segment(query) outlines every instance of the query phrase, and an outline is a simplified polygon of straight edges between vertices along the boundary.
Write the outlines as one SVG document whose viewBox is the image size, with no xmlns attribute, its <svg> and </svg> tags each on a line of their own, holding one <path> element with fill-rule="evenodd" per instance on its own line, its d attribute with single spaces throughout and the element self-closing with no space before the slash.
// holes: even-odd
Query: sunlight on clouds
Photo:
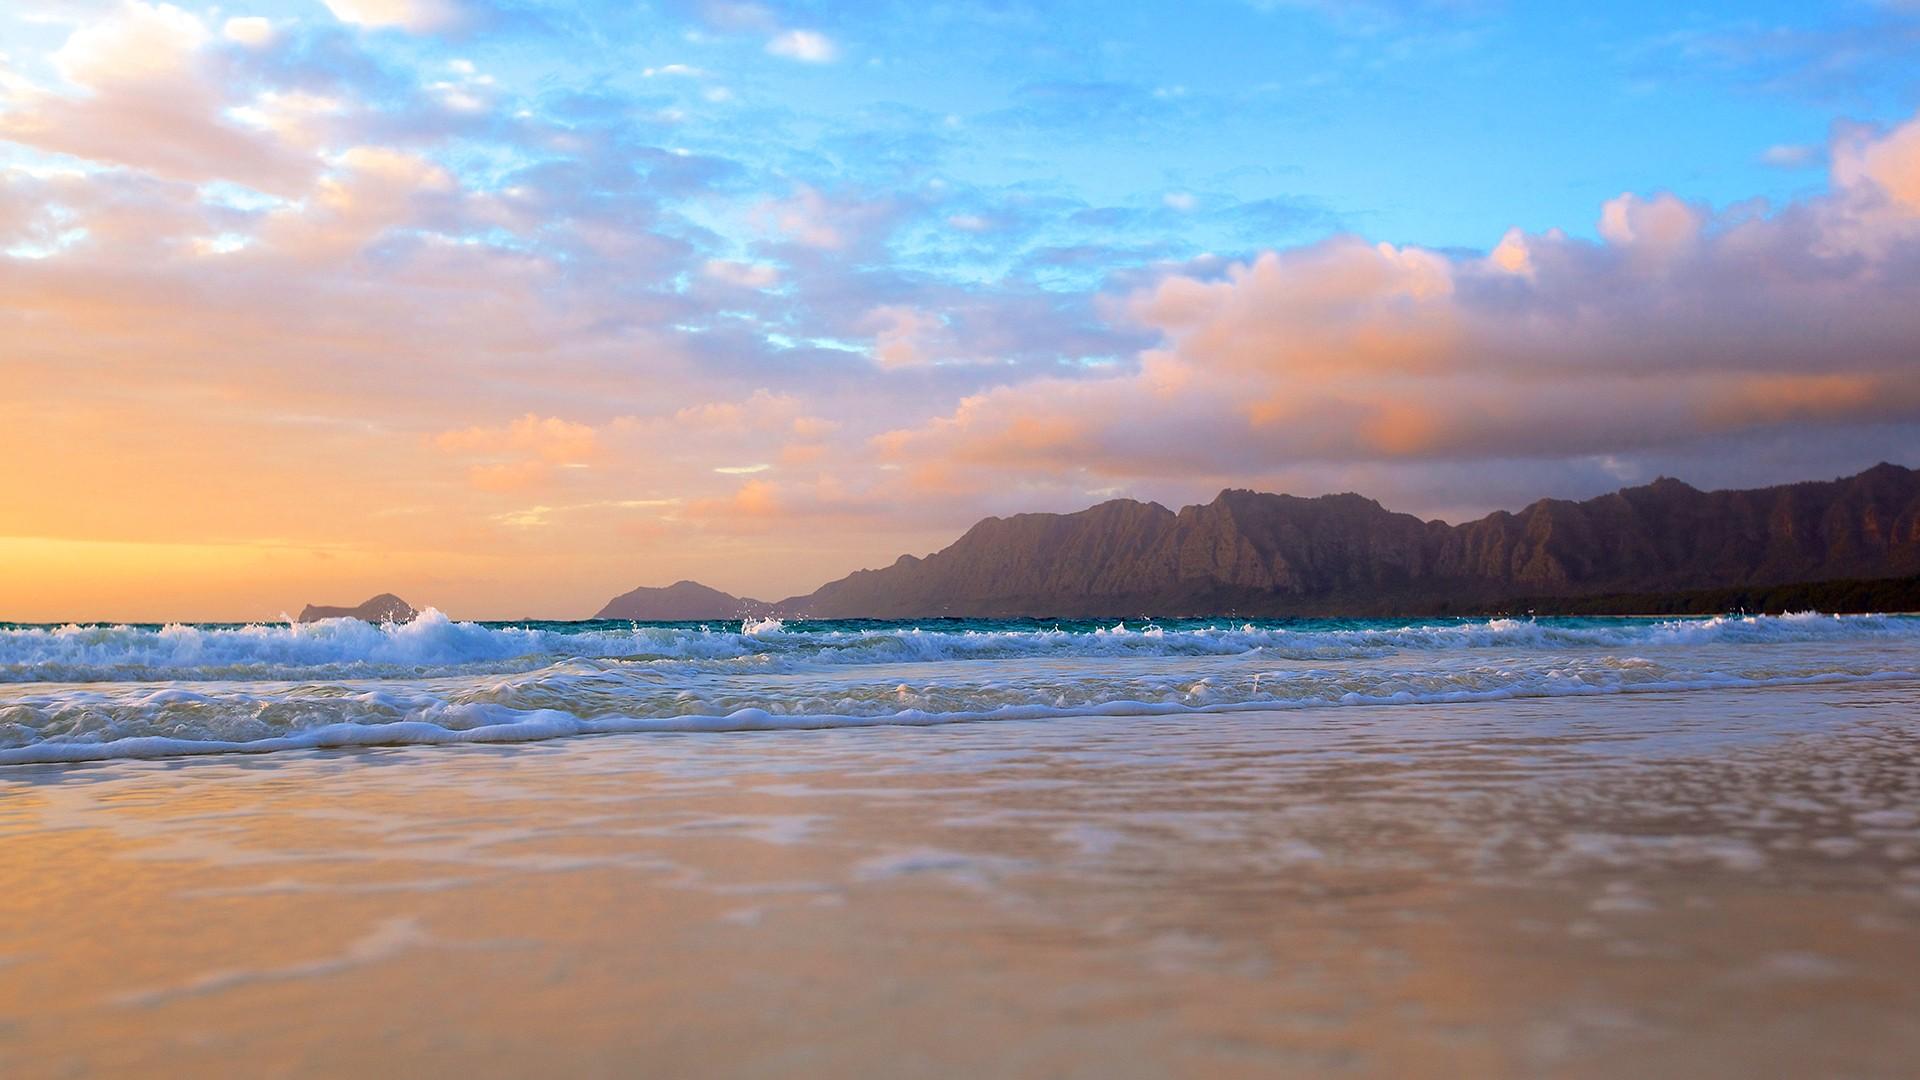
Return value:
<svg viewBox="0 0 1920 1080">
<path fill-rule="evenodd" d="M 590 464 L 601 455 L 600 438 L 595 428 L 556 417 L 541 417 L 530 413 L 502 427 L 474 427 L 443 432 L 433 438 L 434 445 L 443 452 L 462 456 L 509 460 L 489 460 L 469 466 L 468 477 L 474 487 L 489 491 L 521 491 L 550 482 L 554 469 Z"/>
<path fill-rule="evenodd" d="M 1326 208 L 1290 185 L 1328 163 L 1225 161 L 1185 134 L 1284 101 L 1284 88 L 1226 97 L 1193 72 L 1154 69 L 1106 83 L 1027 65 L 1048 88 L 906 104 L 868 80 L 907 71 L 885 29 L 827 9 L 721 2 L 607 12 L 607 38 L 678 17 L 613 67 L 549 9 L 429 0 L 345 0 L 253 13 L 132 1 L 51 8 L 0 64 L 0 337 L 0 424 L 18 446 L 0 533 L 114 544 L 109 579 L 151 613 L 186 614 L 194 583 L 240 614 L 302 582 L 289 604 L 401 587 L 502 614 L 578 614 L 639 572 L 728 578 L 733 591 L 792 592 L 867 562 L 933 546 L 984 513 L 1072 508 L 1094 491 L 1205 498 L 1220 486 L 1357 483 L 1412 510 L 1459 506 L 1468 496 L 1427 494 L 1427 479 L 1493 470 L 1525 479 L 1528 494 L 1724 457 L 1739 476 L 1753 446 L 1821 464 L 1904 438 L 1919 424 L 1920 123 L 1839 122 L 1823 151 L 1798 121 L 1736 143 L 1738 165 L 1788 186 L 1749 201 L 1688 177 L 1609 167 L 1591 199 L 1435 209 L 1433 220 L 1485 223 L 1469 243 L 1407 227 L 1387 185 Z M 19 573 L 74 573 L 78 546 L 0 567 L 0 593 L 28 595 Z M 1515 165 L 1460 150 L 1460 176 L 1511 182 Z M 1825 191 L 1800 192 L 1816 175 L 1761 171 L 1755 156 L 1789 169 L 1832 162 Z M 1400 147 L 1379 171 L 1420 173 L 1416 148 Z M 1432 201 L 1480 198 L 1462 181 Z"/>
<path fill-rule="evenodd" d="M 262 17 L 229 17 L 222 26 L 222 34 L 227 40 L 255 48 L 263 47 L 272 43 L 276 36 L 273 24 L 270 20 Z"/>
<path fill-rule="evenodd" d="M 434 441 L 441 449 L 456 452 L 489 452 L 510 451 L 529 453 L 544 461 L 558 463 L 588 459 L 597 454 L 598 438 L 595 428 L 554 417 L 541 417 L 530 413 L 501 428 L 475 427 L 441 433 Z"/>
<path fill-rule="evenodd" d="M 1706 214 L 1665 192 L 1648 200 L 1632 193 L 1624 193 L 1603 205 L 1598 230 L 1603 239 L 1618 247 L 1632 249 L 1658 259 L 1674 258 L 1692 249 L 1699 240 Z"/>
<path fill-rule="evenodd" d="M 193 66 L 195 55 L 210 39 L 210 33 L 197 17 L 169 4 L 156 5 L 130 0 L 114 15 L 77 29 L 51 57 L 54 67 L 70 84 L 96 90 L 121 86 L 153 85 L 177 78 Z"/>
<path fill-rule="evenodd" d="M 1534 274 L 1534 269 L 1525 233 L 1516 227 L 1507 232 L 1489 254 L 1489 261 L 1507 273 L 1530 277 Z"/>
<path fill-rule="evenodd" d="M 208 56 L 212 33 L 196 16 L 172 6 L 130 1 L 75 30 L 49 60 L 76 95 L 14 79 L 0 105 L 0 137 L 46 150 L 152 171 L 163 176 L 193 181 L 236 180 L 267 191 L 297 191 L 314 173 L 314 162 L 297 148 L 228 122 L 223 111 L 235 103 L 232 89 L 222 83 Z"/>
<path fill-rule="evenodd" d="M 751 480 L 744 484 L 730 497 L 697 501 L 689 510 L 695 517 L 708 519 L 741 517 L 755 519 L 767 519 L 782 516 L 784 509 L 778 488 L 769 481 Z"/>
<path fill-rule="evenodd" d="M 1877 137 L 1851 130 L 1834 150 L 1834 175 L 1841 184 L 1856 187 L 1872 184 L 1909 212 L 1920 213 L 1920 115 L 1884 136 Z"/>
<path fill-rule="evenodd" d="M 844 426 L 840 421 L 818 416 L 802 416 L 794 419 L 791 426 L 793 433 L 801 438 L 814 439 L 824 438 Z"/>
<path fill-rule="evenodd" d="M 760 388 L 743 401 L 716 401 L 686 406 L 676 411 L 673 418 L 676 426 L 709 435 L 743 436 L 755 433 L 775 431 L 790 425 L 803 409 L 802 403 L 795 397 Z"/>
<path fill-rule="evenodd" d="M 872 309 L 862 320 L 861 326 L 874 334 L 873 358 L 881 366 L 889 369 L 931 363 L 936 357 L 929 352 L 930 337 L 944 326 L 944 320 L 935 314 L 900 305 L 891 305 Z"/>
<path fill-rule="evenodd" d="M 979 484 L 1004 483 L 1010 470 L 1037 476 L 1237 475 L 1258 459 L 1322 463 L 1638 452 L 1718 435 L 1813 425 L 1912 422 L 1920 418 L 1920 381 L 1909 343 L 1920 338 L 1920 314 L 1897 297 L 1911 287 L 1901 267 L 1920 254 L 1920 221 L 1886 218 L 1878 197 L 1900 198 L 1920 133 L 1920 119 L 1837 151 L 1835 193 L 1773 218 L 1736 211 L 1721 217 L 1667 194 L 1619 196 L 1602 207 L 1599 242 L 1511 230 L 1482 258 L 1340 238 L 1231 265 L 1222 277 L 1173 274 L 1133 294 L 1130 313 L 1167 336 L 1169 349 L 1146 352 L 1139 368 L 1099 379 L 1030 379 L 966 398 L 947 416 L 874 439 L 875 452 L 897 464 L 919 467 L 965 463 L 982 470 Z M 1844 261 L 1824 257 L 1838 246 L 1851 253 Z M 959 482 L 947 467 L 940 483 Z"/>
<path fill-rule="evenodd" d="M 340 22 L 377 28 L 393 27 L 415 32 L 423 32 L 445 29 L 458 23 L 463 13 L 455 0 L 321 0 L 327 8 Z"/>
<path fill-rule="evenodd" d="M 793 29 L 777 34 L 767 43 L 766 50 L 771 54 L 809 63 L 829 63 L 837 59 L 839 50 L 836 44 L 825 35 L 813 30 Z"/>
</svg>

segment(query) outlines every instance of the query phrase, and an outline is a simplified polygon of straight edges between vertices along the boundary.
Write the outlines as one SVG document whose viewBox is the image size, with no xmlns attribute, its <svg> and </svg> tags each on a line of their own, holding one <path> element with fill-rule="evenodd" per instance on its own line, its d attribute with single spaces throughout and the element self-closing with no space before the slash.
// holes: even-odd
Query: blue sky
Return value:
<svg viewBox="0 0 1920 1080">
<path fill-rule="evenodd" d="M 436 33 L 342 26 L 321 3 L 295 1 L 248 6 L 298 36 L 309 83 L 340 79 L 397 107 L 435 81 L 463 82 L 450 66 L 466 62 L 485 74 L 488 97 L 557 121 L 621 118 L 636 136 L 726 161 L 740 189 L 798 183 L 920 193 L 942 184 L 952 205 L 1026 216 L 1017 230 L 927 252 L 985 271 L 1036 245 L 1092 242 L 1180 257 L 1204 251 L 1231 253 L 1346 229 L 1391 242 L 1487 249 L 1508 226 L 1591 235 L 1597 204 L 1623 191 L 1665 190 L 1722 205 L 1758 196 L 1782 202 L 1820 186 L 1828 131 L 1838 121 L 1893 122 L 1910 113 L 1920 81 L 1920 20 L 1894 3 L 1609 4 L 1213 2 L 1178 4 L 471 4 Z M 6 33 L 16 65 L 32 74 L 70 29 L 30 2 L 13 15 Z M 527 156 L 483 138 L 449 142 L 436 156 L 477 183 Z M 768 54 L 769 40 L 790 29 L 820 35 L 830 53 L 813 62 Z M 1116 212 L 1078 228 L 1068 219 L 1101 208 Z"/>
</svg>

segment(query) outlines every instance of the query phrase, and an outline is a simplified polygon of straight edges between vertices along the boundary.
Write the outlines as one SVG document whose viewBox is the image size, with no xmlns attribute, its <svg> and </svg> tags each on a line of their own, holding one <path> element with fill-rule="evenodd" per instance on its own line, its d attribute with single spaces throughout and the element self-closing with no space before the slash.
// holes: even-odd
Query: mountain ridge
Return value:
<svg viewBox="0 0 1920 1080">
<path fill-rule="evenodd" d="M 1227 488 L 1210 502 L 1171 510 L 1157 503 L 1115 498 L 1072 513 L 1030 513 L 984 518 L 939 552 L 849 574 L 808 593 L 767 605 L 710 590 L 737 609 L 700 618 L 771 614 L 808 618 L 1263 616 L 1414 615 L 1605 595 L 1652 595 L 1920 575 L 1920 471 L 1884 462 L 1853 476 L 1751 489 L 1704 491 L 1669 476 L 1585 500 L 1545 499 L 1455 525 L 1390 510 L 1355 492 L 1306 497 Z"/>
</svg>

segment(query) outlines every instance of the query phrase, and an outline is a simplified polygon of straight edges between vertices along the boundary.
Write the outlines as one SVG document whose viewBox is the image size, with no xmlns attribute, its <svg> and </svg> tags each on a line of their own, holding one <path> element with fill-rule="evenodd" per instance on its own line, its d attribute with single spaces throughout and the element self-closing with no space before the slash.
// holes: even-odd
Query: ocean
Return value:
<svg viewBox="0 0 1920 1080">
<path fill-rule="evenodd" d="M 1130 716 L 1455 703 L 1523 698 L 1884 681 L 1920 676 L 1920 617 L 1799 615 L 1678 619 L 995 621 L 970 620 L 692 623 L 460 622 L 431 610 L 407 624 L 376 625 L 341 618 L 312 624 L 0 625 L 0 765 L 359 745 L 526 741 L 587 734 L 916 725 L 1094 715 Z"/>
<path fill-rule="evenodd" d="M 1906 616 L 1341 621 L 466 623 L 432 613 L 406 625 L 5 626 L 0 641 L 0 1076 L 206 1075 L 1247 1076 L 1908 1076 L 1920 1048 L 1920 619 Z"/>
</svg>

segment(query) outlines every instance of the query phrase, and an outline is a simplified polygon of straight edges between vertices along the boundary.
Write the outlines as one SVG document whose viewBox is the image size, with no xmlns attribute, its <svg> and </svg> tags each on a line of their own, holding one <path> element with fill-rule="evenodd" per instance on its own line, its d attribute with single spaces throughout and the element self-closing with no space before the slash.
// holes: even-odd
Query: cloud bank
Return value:
<svg viewBox="0 0 1920 1080">
<path fill-rule="evenodd" d="M 1115 300 L 1114 311 L 1158 333 L 1163 342 L 1108 378 L 1030 379 L 971 396 L 931 424 L 897 429 L 876 441 L 889 459 L 951 473 L 958 464 L 998 477 L 1010 471 L 1056 476 L 1080 472 L 1115 480 L 1196 474 L 1230 478 L 1301 465 L 1620 456 L 1733 436 L 1913 424 L 1920 414 L 1920 117 L 1887 132 L 1848 131 L 1836 142 L 1831 192 L 1788 207 L 1741 206 L 1718 211 L 1671 196 L 1623 194 L 1601 206 L 1596 240 L 1512 230 L 1484 255 L 1442 252 L 1342 237 L 1235 261 L 1203 260 Z"/>
</svg>

